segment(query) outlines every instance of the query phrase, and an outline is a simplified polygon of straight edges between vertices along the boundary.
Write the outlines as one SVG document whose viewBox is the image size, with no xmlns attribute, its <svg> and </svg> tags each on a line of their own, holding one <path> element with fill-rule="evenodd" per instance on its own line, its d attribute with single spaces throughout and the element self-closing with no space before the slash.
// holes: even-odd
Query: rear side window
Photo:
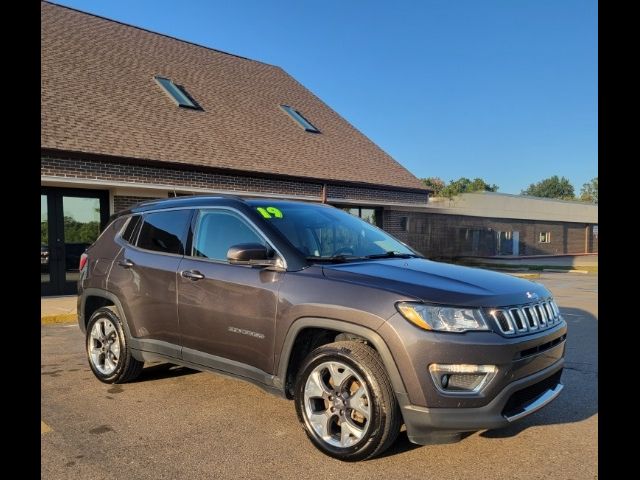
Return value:
<svg viewBox="0 0 640 480">
<path fill-rule="evenodd" d="M 266 242 L 262 239 L 252 227 L 241 218 L 230 211 L 213 210 L 211 211 L 201 211 L 196 225 L 193 249 L 193 256 L 225 261 L 227 260 L 227 252 L 231 246 L 247 243 L 258 243 L 266 246 Z"/>
<path fill-rule="evenodd" d="M 137 246 L 144 249 L 166 253 L 177 254 L 184 254 L 184 244 L 187 230 L 191 215 L 191 210 L 175 210 L 161 212 L 151 213 L 144 216 L 138 239 Z"/>
<path fill-rule="evenodd" d="M 135 232 L 137 232 L 137 227 L 139 226 L 141 215 L 133 215 L 130 219 L 122 235 L 122 237 L 125 241 L 129 243 L 133 243 L 132 241 L 135 237 Z"/>
</svg>

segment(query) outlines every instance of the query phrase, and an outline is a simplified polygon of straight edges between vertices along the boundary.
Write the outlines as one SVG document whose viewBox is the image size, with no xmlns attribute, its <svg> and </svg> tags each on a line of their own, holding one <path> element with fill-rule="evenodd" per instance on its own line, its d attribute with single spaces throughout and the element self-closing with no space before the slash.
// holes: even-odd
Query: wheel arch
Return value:
<svg viewBox="0 0 640 480">
<path fill-rule="evenodd" d="M 103 306 L 112 306 L 117 309 L 117 313 L 122 322 L 127 339 L 131 339 L 131 334 L 128 323 L 122 304 L 116 295 L 108 291 L 96 288 L 86 288 L 83 292 L 78 310 L 78 323 L 83 333 L 86 333 L 86 329 L 90 316 L 86 313 L 90 311 L 92 312 Z"/>
<path fill-rule="evenodd" d="M 282 382 L 284 393 L 288 396 L 288 386 L 287 382 L 290 372 L 290 368 L 296 366 L 291 364 L 292 356 L 297 339 L 306 331 L 316 329 L 333 331 L 339 334 L 349 334 L 363 339 L 370 343 L 380 356 L 396 394 L 406 395 L 406 389 L 403 382 L 390 350 L 380 335 L 375 331 L 363 326 L 339 320 L 314 317 L 304 317 L 295 321 L 290 327 L 284 340 L 278 365 L 277 376 Z"/>
</svg>

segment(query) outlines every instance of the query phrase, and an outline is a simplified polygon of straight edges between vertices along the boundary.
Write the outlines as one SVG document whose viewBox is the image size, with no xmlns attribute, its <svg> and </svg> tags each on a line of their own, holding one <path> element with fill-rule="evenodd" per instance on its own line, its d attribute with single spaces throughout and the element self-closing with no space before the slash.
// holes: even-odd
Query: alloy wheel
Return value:
<svg viewBox="0 0 640 480">
<path fill-rule="evenodd" d="M 116 328 L 112 322 L 106 318 L 100 318 L 92 327 L 88 344 L 89 357 L 94 367 L 103 375 L 110 375 L 116 370 L 120 356 L 120 344 Z"/>
<path fill-rule="evenodd" d="M 307 420 L 316 435 L 325 442 L 335 447 L 344 448 L 353 446 L 363 439 L 369 427 L 371 415 L 371 404 L 369 390 L 366 383 L 358 373 L 344 363 L 336 361 L 322 363 L 315 367 L 307 378 L 304 390 L 304 409 Z"/>
</svg>

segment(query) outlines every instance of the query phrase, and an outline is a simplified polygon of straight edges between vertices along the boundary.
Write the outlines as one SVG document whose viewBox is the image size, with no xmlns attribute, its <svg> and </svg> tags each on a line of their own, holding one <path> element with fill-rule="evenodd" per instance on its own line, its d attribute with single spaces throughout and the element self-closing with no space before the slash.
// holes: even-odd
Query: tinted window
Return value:
<svg viewBox="0 0 640 480">
<path fill-rule="evenodd" d="M 130 219 L 122 235 L 123 239 L 128 242 L 131 243 L 134 237 L 134 233 L 137 229 L 140 219 L 140 215 L 133 215 Z"/>
<path fill-rule="evenodd" d="M 138 247 L 149 250 L 175 254 L 184 254 L 184 241 L 191 214 L 191 210 L 177 210 L 171 211 L 152 213 L 145 216 L 143 222 L 137 242 Z"/>
<path fill-rule="evenodd" d="M 341 255 L 359 256 L 378 255 L 393 252 L 400 254 L 415 254 L 411 249 L 382 230 L 362 220 L 339 209 L 310 204 L 288 203 L 279 203 L 277 207 L 262 201 L 249 202 L 261 215 L 264 219 L 281 232 L 286 239 L 305 256 L 315 258 L 323 258 Z"/>
<path fill-rule="evenodd" d="M 243 219 L 229 211 L 218 210 L 220 211 L 204 211 L 200 212 L 195 231 L 195 237 L 192 256 L 226 261 L 228 249 L 232 246 L 245 243 L 258 243 L 266 246 L 265 242 Z"/>
</svg>

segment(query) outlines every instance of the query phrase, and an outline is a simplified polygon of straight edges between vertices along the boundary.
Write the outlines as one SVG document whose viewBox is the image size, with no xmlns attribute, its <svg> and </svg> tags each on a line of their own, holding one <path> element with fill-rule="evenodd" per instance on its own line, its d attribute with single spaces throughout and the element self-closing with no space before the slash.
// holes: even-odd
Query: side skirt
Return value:
<svg viewBox="0 0 640 480">
<path fill-rule="evenodd" d="M 229 378 L 242 380 L 254 384 L 269 393 L 280 397 L 286 398 L 280 379 L 252 366 L 195 350 L 183 348 L 180 356 L 180 347 L 152 340 L 130 339 L 132 355 L 139 361 L 147 361 L 160 360 L 200 371 L 216 373 Z"/>
</svg>

